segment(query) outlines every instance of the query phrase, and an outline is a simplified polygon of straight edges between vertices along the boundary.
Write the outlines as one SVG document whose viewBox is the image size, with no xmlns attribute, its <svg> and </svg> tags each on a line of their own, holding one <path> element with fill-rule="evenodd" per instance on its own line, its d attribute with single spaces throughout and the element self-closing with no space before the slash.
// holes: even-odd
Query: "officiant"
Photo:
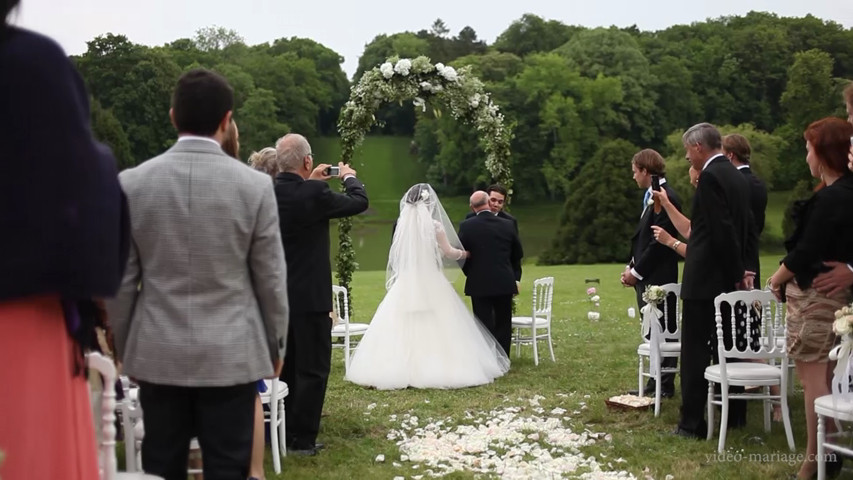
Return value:
<svg viewBox="0 0 853 480">
<path fill-rule="evenodd" d="M 678 256 L 673 249 L 657 242 L 654 237 L 652 226 L 659 226 L 675 237 L 677 232 L 665 209 L 652 200 L 652 189 L 664 189 L 676 209 L 681 210 L 681 205 L 676 193 L 666 182 L 664 158 L 653 149 L 644 149 L 634 155 L 631 164 L 634 180 L 639 188 L 645 191 L 639 220 L 631 242 L 630 260 L 621 276 L 623 286 L 635 288 L 639 309 L 645 306 L 642 295 L 647 286 L 678 282 Z M 662 377 L 661 395 L 665 398 L 674 396 L 674 373 L 664 373 Z M 676 302 L 671 299 L 667 303 L 667 312 L 660 322 L 668 321 L 667 330 L 674 331 L 676 327 Z M 662 360 L 662 368 L 673 368 L 677 367 L 677 357 L 667 357 Z M 655 395 L 655 380 L 651 377 L 643 390 L 645 395 Z M 629 392 L 636 394 L 640 392 Z"/>
</svg>

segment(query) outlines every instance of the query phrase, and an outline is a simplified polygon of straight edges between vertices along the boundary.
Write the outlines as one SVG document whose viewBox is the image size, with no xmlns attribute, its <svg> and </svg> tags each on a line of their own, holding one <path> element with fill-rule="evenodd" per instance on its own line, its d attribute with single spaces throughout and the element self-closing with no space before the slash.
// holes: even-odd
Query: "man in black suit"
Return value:
<svg viewBox="0 0 853 480">
<path fill-rule="evenodd" d="M 645 190 L 642 213 L 636 230 L 631 241 L 631 259 L 622 275 L 622 285 L 635 287 L 638 306 L 641 310 L 645 305 L 642 296 L 647 286 L 678 282 L 678 254 L 669 246 L 661 244 L 654 238 L 652 226 L 657 225 L 664 229 L 673 237 L 677 237 L 677 231 L 666 211 L 662 207 L 656 214 L 652 199 L 652 176 L 658 176 L 661 189 L 665 190 L 672 204 L 680 211 L 681 207 L 677 194 L 667 185 L 665 177 L 665 162 L 659 153 L 651 149 L 644 149 L 636 154 L 632 160 L 633 178 L 639 187 Z M 672 332 L 677 328 L 676 301 L 672 300 L 667 302 L 666 318 L 669 325 L 663 327 Z M 662 397 L 670 397 L 674 396 L 674 373 L 664 373 L 662 377 Z M 677 358 L 673 357 L 662 358 L 662 368 L 673 368 L 677 367 Z M 650 377 L 643 393 L 649 395 L 655 395 L 655 380 Z"/>
<path fill-rule="evenodd" d="M 504 211 L 505 202 L 508 191 L 501 184 L 493 184 L 488 187 L 486 191 L 488 195 L 488 205 L 491 212 L 501 218 L 511 221 L 516 233 L 518 233 L 518 229 L 517 220 L 511 215 Z M 466 215 L 466 219 L 473 217 L 476 213 L 470 212 Z"/>
<path fill-rule="evenodd" d="M 753 224 L 751 231 L 749 249 L 749 262 L 746 266 L 748 270 L 755 272 L 755 278 L 760 280 L 759 241 L 765 225 L 765 213 L 768 200 L 767 188 L 764 182 L 751 171 L 750 164 L 751 148 L 749 142 L 744 136 L 737 134 L 725 135 L 722 141 L 723 153 L 729 160 L 743 175 L 746 179 L 749 187 L 749 204 L 752 216 Z"/>
<path fill-rule="evenodd" d="M 302 135 L 288 133 L 277 142 L 277 162 L 282 172 L 275 177 L 275 191 L 278 205 L 281 232 L 287 263 L 288 292 L 290 303 L 290 321 L 287 351 L 281 380 L 288 384 L 290 393 L 286 404 L 286 442 L 289 450 L 296 454 L 313 455 L 323 445 L 316 442 L 331 363 L 331 324 L 329 316 L 332 307 L 329 220 L 359 214 L 368 208 L 368 199 L 362 183 L 357 179 L 355 170 L 341 163 L 339 175 L 346 189 L 344 194 L 333 192 L 325 181 L 330 178 L 325 172 L 329 165 L 320 164 L 315 169 L 310 144 Z"/>
<path fill-rule="evenodd" d="M 461 223 L 459 233 L 459 238 L 465 249 L 470 252 L 470 256 L 463 266 L 463 271 L 466 275 L 465 294 L 471 297 L 473 313 L 494 336 L 505 351 L 509 355 L 511 340 L 512 297 L 518 293 L 518 283 L 521 278 L 521 259 L 523 255 L 521 244 L 511 222 L 495 215 L 490 211 L 486 192 L 478 191 L 470 197 L 470 205 L 475 215 Z"/>
<path fill-rule="evenodd" d="M 681 417 L 675 433 L 684 437 L 705 438 L 708 426 L 704 418 L 707 389 L 704 372 L 717 348 L 714 298 L 720 294 L 742 288 L 752 288 L 753 273 L 747 271 L 747 245 L 750 233 L 749 188 L 745 179 L 721 152 L 721 135 L 715 127 L 705 122 L 689 128 L 682 137 L 686 155 L 692 166 L 701 173 L 693 202 L 690 240 L 682 279 L 683 319 L 682 331 L 681 378 L 682 396 Z M 731 401 L 730 406 L 729 427 L 744 425 L 746 417 L 746 406 L 744 401 Z M 725 342 L 730 345 L 731 309 L 721 311 L 724 320 Z"/>
</svg>

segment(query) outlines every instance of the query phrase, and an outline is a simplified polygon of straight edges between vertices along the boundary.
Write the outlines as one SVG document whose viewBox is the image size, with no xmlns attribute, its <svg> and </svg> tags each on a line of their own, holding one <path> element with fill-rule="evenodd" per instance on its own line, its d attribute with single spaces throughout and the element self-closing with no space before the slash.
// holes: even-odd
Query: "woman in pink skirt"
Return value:
<svg viewBox="0 0 853 480">
<path fill-rule="evenodd" d="M 115 294 L 127 256 L 127 210 L 117 178 L 115 160 L 107 149 L 94 142 L 90 131 L 88 102 L 82 80 L 60 47 L 44 36 L 10 26 L 5 19 L 20 0 L 6 0 L 0 4 L 0 119 L 0 248 L 0 389 L 0 453 L 0 478 L 7 480 L 32 479 L 98 479 L 95 437 L 82 353 L 93 337 L 95 311 L 91 299 Z"/>
</svg>

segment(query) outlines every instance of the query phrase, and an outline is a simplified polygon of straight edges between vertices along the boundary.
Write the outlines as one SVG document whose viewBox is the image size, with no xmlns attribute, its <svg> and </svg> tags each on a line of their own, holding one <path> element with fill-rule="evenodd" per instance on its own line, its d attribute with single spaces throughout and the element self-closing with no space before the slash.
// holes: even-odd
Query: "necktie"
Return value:
<svg viewBox="0 0 853 480">
<path fill-rule="evenodd" d="M 644 210 L 647 208 L 649 199 L 651 198 L 651 192 L 650 190 L 646 190 L 643 200 L 643 208 Z"/>
</svg>

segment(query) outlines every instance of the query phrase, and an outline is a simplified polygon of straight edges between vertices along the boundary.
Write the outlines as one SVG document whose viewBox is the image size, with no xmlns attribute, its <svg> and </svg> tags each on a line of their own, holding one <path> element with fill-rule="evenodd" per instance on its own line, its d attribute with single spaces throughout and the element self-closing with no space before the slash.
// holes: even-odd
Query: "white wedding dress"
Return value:
<svg viewBox="0 0 853 480">
<path fill-rule="evenodd" d="M 410 190 L 401 202 L 401 213 L 389 255 L 387 291 L 353 357 L 346 379 L 357 384 L 381 389 L 424 388 L 451 389 L 487 384 L 508 371 L 510 361 L 492 335 L 470 312 L 446 277 L 442 267 L 442 259 L 455 263 L 464 256 L 464 251 L 451 245 L 448 235 L 458 244 L 454 230 L 442 226 L 446 214 L 428 184 L 418 184 Z"/>
</svg>

